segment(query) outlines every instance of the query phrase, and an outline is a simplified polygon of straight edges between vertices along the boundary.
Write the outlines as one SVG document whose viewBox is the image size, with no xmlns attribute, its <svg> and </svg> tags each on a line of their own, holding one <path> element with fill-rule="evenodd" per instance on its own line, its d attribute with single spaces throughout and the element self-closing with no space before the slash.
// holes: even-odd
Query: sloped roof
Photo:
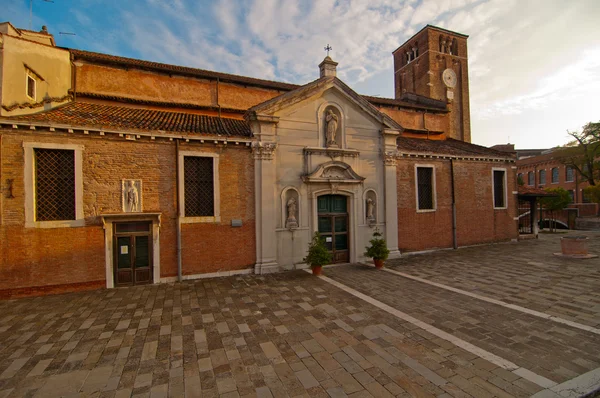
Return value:
<svg viewBox="0 0 600 398">
<path fill-rule="evenodd" d="M 391 128 L 403 129 L 400 125 L 389 116 L 383 113 L 366 99 L 364 96 L 358 94 L 338 78 L 334 76 L 320 78 L 289 92 L 285 93 L 252 107 L 248 110 L 248 114 L 272 114 L 277 111 L 291 105 L 299 102 L 319 92 L 335 87 L 354 101 L 359 106 L 386 125 Z"/>
<path fill-rule="evenodd" d="M 37 122 L 60 125 L 105 129 L 123 130 L 156 131 L 188 134 L 251 137 L 251 131 L 247 122 L 243 120 L 202 115 L 193 113 L 173 112 L 98 104 L 76 102 L 72 102 L 48 111 L 27 115 L 10 117 L 9 120 Z"/>
<path fill-rule="evenodd" d="M 557 194 L 548 192 L 542 189 L 533 187 L 531 186 L 526 186 L 522 185 L 524 186 L 518 186 L 518 195 L 524 197 L 551 197 L 558 196 Z"/>
<path fill-rule="evenodd" d="M 399 137 L 397 140 L 397 148 L 403 153 L 427 154 L 429 153 L 439 155 L 461 156 L 466 157 L 488 157 L 513 159 L 516 157 L 509 153 L 496 150 L 490 148 L 453 139 L 439 140 L 430 140 L 418 138 L 413 138 Z"/>
<path fill-rule="evenodd" d="M 236 75 L 182 66 L 161 63 L 100 53 L 67 48 L 75 59 L 86 60 L 102 64 L 124 65 L 134 67 L 140 69 L 154 71 L 160 71 L 168 73 L 174 73 L 200 78 L 215 79 L 219 78 L 222 81 L 231 82 L 241 84 L 257 86 L 273 89 L 282 90 L 291 90 L 300 87 L 295 84 L 279 82 Z"/>
</svg>

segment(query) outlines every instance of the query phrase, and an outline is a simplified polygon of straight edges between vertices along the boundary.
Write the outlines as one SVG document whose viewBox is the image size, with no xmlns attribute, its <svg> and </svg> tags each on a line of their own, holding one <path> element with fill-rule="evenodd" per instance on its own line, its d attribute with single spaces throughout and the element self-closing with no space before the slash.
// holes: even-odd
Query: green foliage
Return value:
<svg viewBox="0 0 600 398">
<path fill-rule="evenodd" d="M 302 260 L 312 268 L 325 265 L 330 264 L 332 260 L 331 255 L 327 249 L 325 243 L 325 239 L 319 234 L 320 233 L 316 231 L 309 246 L 307 256 Z"/>
<path fill-rule="evenodd" d="M 545 189 L 546 192 L 551 193 L 557 195 L 550 197 L 543 197 L 540 201 L 546 210 L 553 211 L 559 211 L 564 209 L 571 202 L 571 198 L 569 192 L 563 188 L 559 187 L 554 188 L 549 188 Z"/>
<path fill-rule="evenodd" d="M 390 252 L 387 246 L 385 239 L 382 238 L 382 235 L 377 228 L 373 235 L 373 237 L 370 241 L 370 246 L 366 247 L 366 251 L 364 254 L 365 256 L 370 257 L 376 260 L 386 260 L 388 257 Z"/>
<path fill-rule="evenodd" d="M 596 203 L 600 203 L 600 185 L 597 185 L 593 186 L 589 186 L 586 188 L 584 190 L 592 202 Z"/>
<path fill-rule="evenodd" d="M 563 164 L 571 167 L 578 172 L 582 181 L 586 181 L 591 185 L 596 185 L 596 181 L 600 179 L 600 122 L 594 123 L 590 122 L 584 126 L 581 132 L 567 132 L 574 139 L 563 147 L 555 151 L 558 158 L 560 158 Z"/>
</svg>

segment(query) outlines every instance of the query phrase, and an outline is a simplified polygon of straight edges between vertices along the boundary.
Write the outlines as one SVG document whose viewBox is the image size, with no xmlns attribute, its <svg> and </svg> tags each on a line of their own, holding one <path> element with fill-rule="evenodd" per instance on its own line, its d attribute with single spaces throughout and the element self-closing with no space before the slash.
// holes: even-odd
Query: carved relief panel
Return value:
<svg viewBox="0 0 600 398">
<path fill-rule="evenodd" d="M 138 212 L 142 212 L 142 180 L 136 180 L 130 179 L 128 180 L 122 180 L 122 206 L 123 212 L 129 213 Z"/>
</svg>

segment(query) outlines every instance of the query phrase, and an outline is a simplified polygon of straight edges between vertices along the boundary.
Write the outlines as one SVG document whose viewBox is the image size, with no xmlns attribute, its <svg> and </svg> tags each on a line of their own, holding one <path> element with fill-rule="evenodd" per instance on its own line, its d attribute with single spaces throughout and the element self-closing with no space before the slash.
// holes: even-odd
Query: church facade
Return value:
<svg viewBox="0 0 600 398">
<path fill-rule="evenodd" d="M 324 237 L 335 262 L 365 261 L 364 250 L 376 229 L 383 233 L 393 258 L 411 252 L 517 239 L 515 159 L 509 154 L 471 144 L 466 36 L 428 25 L 394 52 L 396 99 L 360 96 L 336 76 L 337 63 L 327 56 L 319 66 L 319 78 L 302 86 L 58 47 L 48 33 L 27 31 L 0 23 L 3 64 L 0 119 L 0 236 L 0 297 L 163 282 L 240 273 L 269 273 L 302 267 L 311 236 L 318 230 Z"/>
</svg>

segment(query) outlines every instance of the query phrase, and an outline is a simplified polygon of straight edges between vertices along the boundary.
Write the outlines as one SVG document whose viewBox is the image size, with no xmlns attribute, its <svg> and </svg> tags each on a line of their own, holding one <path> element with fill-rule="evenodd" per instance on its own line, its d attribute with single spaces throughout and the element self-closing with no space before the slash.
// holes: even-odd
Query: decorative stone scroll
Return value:
<svg viewBox="0 0 600 398">
<path fill-rule="evenodd" d="M 340 183 L 356 184 L 361 183 L 366 179 L 358 175 L 351 167 L 351 166 L 343 162 L 337 161 L 332 161 L 319 165 L 315 171 L 307 175 L 303 176 L 303 180 L 308 183 L 320 183 L 322 182 L 339 184 Z"/>
<path fill-rule="evenodd" d="M 142 212 L 142 180 L 136 180 L 131 179 L 127 180 L 122 180 L 122 206 L 123 212 L 130 213 Z"/>
<path fill-rule="evenodd" d="M 275 150 L 278 144 L 269 142 L 255 142 L 257 141 L 251 143 L 254 159 L 265 160 L 272 160 L 274 156 Z"/>
</svg>

